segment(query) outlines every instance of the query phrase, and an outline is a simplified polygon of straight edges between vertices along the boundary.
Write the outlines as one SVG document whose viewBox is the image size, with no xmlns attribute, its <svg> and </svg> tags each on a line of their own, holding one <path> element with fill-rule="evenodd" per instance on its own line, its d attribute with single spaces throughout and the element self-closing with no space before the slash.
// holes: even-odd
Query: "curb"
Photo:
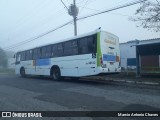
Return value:
<svg viewBox="0 0 160 120">
<path fill-rule="evenodd" d="M 123 79 L 122 80 L 114 80 L 114 78 L 109 78 L 107 77 L 107 78 L 104 78 L 104 77 L 91 77 L 89 79 L 92 79 L 93 80 L 94 79 L 95 81 L 101 80 L 99 82 L 101 81 L 101 82 L 114 82 L 115 83 L 117 82 L 117 83 L 129 83 L 129 84 L 139 84 L 139 85 L 151 85 L 151 86 L 160 86 L 160 83 L 157 82 L 140 82 L 140 81 L 133 81 L 133 80 L 123 80 Z M 84 77 L 85 78 L 85 77 Z M 88 79 L 88 78 L 87 79 Z"/>
<path fill-rule="evenodd" d="M 135 84 L 147 85 L 151 85 L 160 86 L 160 83 L 156 82 L 141 82 L 128 80 L 111 80 L 105 79 L 106 81 L 117 82 L 122 82 L 126 83 Z"/>
</svg>

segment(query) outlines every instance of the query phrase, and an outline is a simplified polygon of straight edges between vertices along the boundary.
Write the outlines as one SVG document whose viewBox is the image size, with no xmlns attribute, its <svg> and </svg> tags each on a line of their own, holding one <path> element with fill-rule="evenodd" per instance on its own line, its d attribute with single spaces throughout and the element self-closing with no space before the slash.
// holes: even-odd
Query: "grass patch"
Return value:
<svg viewBox="0 0 160 120">
<path fill-rule="evenodd" d="M 121 72 L 117 74 L 113 74 L 109 75 L 110 77 L 117 78 L 136 78 L 136 73 L 134 72 Z"/>
<path fill-rule="evenodd" d="M 0 74 L 14 74 L 15 73 L 15 69 L 4 68 L 0 68 Z"/>
</svg>

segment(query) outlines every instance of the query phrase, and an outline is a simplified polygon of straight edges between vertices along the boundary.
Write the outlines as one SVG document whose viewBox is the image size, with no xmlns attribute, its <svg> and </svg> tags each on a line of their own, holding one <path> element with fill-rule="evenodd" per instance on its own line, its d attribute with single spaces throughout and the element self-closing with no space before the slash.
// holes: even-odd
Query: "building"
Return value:
<svg viewBox="0 0 160 120">
<path fill-rule="evenodd" d="M 124 69 L 135 69 L 137 65 L 136 52 L 136 48 L 140 48 L 138 47 L 136 46 L 146 46 L 145 50 L 144 48 L 142 54 L 139 58 L 139 64 L 141 68 L 141 71 L 145 72 L 149 71 L 147 72 L 157 72 L 157 70 L 160 74 L 160 55 L 159 53 L 154 54 L 154 51 L 152 51 L 152 54 L 149 54 L 149 49 L 151 50 L 153 49 L 149 47 L 153 47 L 153 44 L 156 44 L 156 46 L 159 46 L 155 49 L 159 49 L 160 52 L 160 47 L 159 42 L 160 44 L 160 38 L 155 38 L 157 39 L 140 40 L 142 41 L 138 40 L 130 41 L 125 43 L 121 43 L 120 45 L 121 61 L 121 67 Z M 144 54 L 143 54 L 144 52 L 145 51 L 146 53 Z M 138 49 L 140 50 L 142 49 Z M 141 51 L 139 52 L 141 53 Z"/>
</svg>

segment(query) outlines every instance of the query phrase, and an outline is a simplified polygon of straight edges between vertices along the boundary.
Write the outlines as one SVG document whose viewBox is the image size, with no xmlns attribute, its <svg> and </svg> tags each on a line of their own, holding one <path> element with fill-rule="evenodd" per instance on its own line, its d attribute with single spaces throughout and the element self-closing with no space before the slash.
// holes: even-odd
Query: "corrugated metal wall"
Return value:
<svg viewBox="0 0 160 120">
<path fill-rule="evenodd" d="M 159 56 L 157 55 L 153 55 L 155 56 L 141 56 L 141 68 L 142 72 L 150 72 L 151 73 L 160 72 L 160 67 L 159 63 L 160 65 L 159 60 Z"/>
<path fill-rule="evenodd" d="M 159 56 L 141 56 L 141 66 L 148 67 L 146 66 L 150 67 L 148 66 L 152 67 L 150 66 L 155 67 L 159 67 Z"/>
</svg>

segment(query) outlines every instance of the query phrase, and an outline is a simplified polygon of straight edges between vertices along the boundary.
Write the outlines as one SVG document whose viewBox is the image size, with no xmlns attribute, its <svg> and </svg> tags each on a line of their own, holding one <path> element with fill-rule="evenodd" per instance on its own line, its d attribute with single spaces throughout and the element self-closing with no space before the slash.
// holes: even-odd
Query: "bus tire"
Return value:
<svg viewBox="0 0 160 120">
<path fill-rule="evenodd" d="M 53 80 L 58 81 L 61 79 L 61 75 L 60 70 L 58 67 L 54 67 L 51 71 L 51 77 Z"/>
<path fill-rule="evenodd" d="M 23 66 L 20 70 L 20 73 L 21 77 L 24 77 L 22 78 L 26 77 L 25 70 Z"/>
</svg>

